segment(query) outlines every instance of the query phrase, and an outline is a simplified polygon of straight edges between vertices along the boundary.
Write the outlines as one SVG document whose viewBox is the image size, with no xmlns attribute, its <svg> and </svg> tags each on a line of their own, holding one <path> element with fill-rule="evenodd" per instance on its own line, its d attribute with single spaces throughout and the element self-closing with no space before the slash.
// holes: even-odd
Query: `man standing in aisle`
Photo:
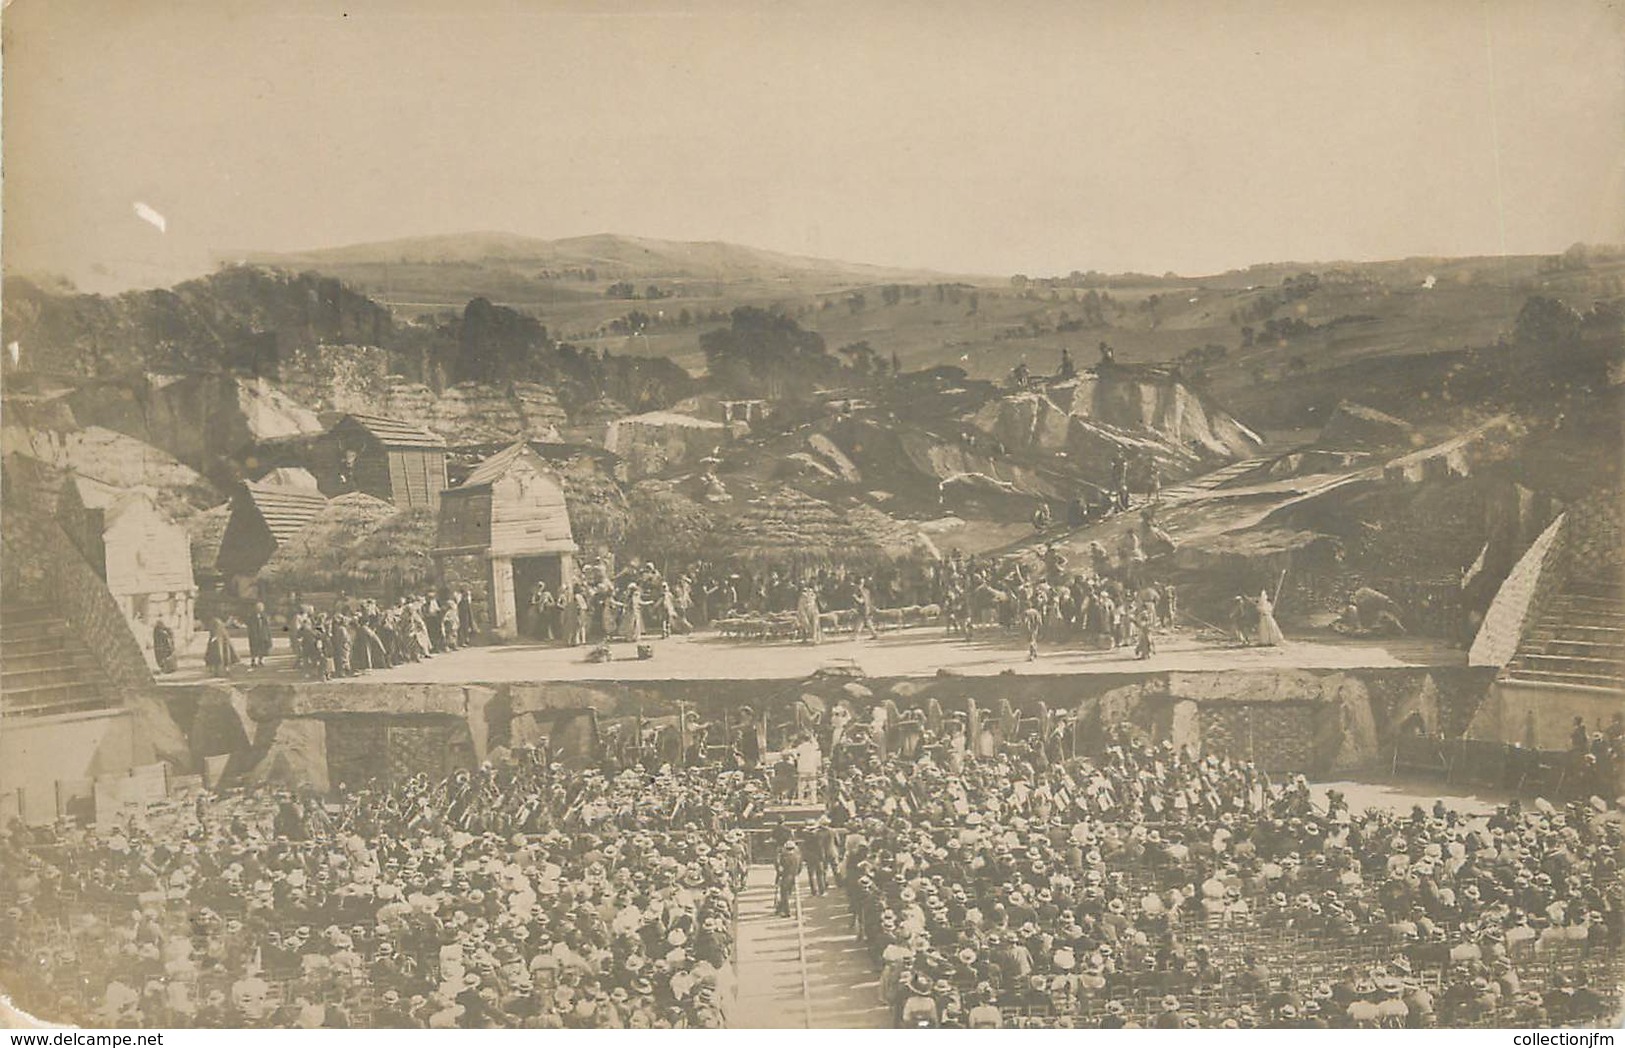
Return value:
<svg viewBox="0 0 1625 1048">
<path fill-rule="evenodd" d="M 821 896 L 827 891 L 828 873 L 834 862 L 835 854 L 834 833 L 828 816 L 823 816 L 803 834 L 803 853 L 809 877 L 809 884 L 812 895 Z"/>
<path fill-rule="evenodd" d="M 790 839 L 785 841 L 775 860 L 777 895 L 775 914 L 782 917 L 790 917 L 792 902 L 796 889 L 796 882 L 803 865 L 802 855 L 794 840 Z"/>
</svg>

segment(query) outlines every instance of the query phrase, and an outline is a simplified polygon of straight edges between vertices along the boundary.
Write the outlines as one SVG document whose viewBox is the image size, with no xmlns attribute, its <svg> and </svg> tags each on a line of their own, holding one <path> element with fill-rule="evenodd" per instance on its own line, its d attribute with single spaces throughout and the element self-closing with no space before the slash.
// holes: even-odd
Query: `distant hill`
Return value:
<svg viewBox="0 0 1625 1048">
<path fill-rule="evenodd" d="M 308 269 L 339 277 L 390 299 L 420 291 L 446 298 L 447 289 L 465 290 L 456 271 L 469 270 L 485 282 L 469 289 L 499 299 L 546 301 L 588 296 L 601 298 L 607 286 L 620 281 L 635 282 L 641 292 L 647 282 L 681 282 L 717 286 L 795 284 L 798 290 L 891 282 L 951 279 L 938 273 L 791 255 L 719 241 L 687 242 L 605 234 L 550 240 L 496 232 L 477 232 L 408 238 L 292 253 L 255 253 L 239 260 L 294 270 Z"/>
</svg>

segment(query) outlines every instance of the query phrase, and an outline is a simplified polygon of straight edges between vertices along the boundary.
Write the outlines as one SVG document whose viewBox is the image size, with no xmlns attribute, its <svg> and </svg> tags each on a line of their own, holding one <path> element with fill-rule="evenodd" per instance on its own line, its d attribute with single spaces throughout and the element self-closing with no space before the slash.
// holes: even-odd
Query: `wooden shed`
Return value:
<svg viewBox="0 0 1625 1048">
<path fill-rule="evenodd" d="M 246 596 L 252 588 L 254 577 L 275 553 L 278 547 L 309 524 L 327 504 L 327 499 L 318 493 L 245 482 L 233 496 L 231 514 L 222 537 L 216 565 L 226 580 L 226 590 L 234 596 Z"/>
<path fill-rule="evenodd" d="M 374 415 L 350 414 L 343 417 L 313 445 L 311 467 L 322 493 L 330 497 L 356 490 L 393 503 L 399 508 L 438 507 L 440 495 L 447 487 L 445 439 L 425 429 L 397 420 Z"/>
<path fill-rule="evenodd" d="M 545 460 L 521 441 L 481 462 L 458 487 L 446 490 L 441 498 L 435 557 L 439 560 L 456 557 L 475 557 L 484 561 L 483 575 L 488 584 L 490 627 L 498 636 L 513 637 L 536 582 L 544 582 L 554 594 L 574 584 L 574 558 L 576 552 L 564 490 Z"/>
<path fill-rule="evenodd" d="M 193 630 L 196 591 L 187 529 L 166 517 L 148 490 L 119 488 L 75 475 L 65 484 L 58 503 L 57 517 L 63 529 L 104 581 L 142 648 L 151 657 L 152 628 L 161 619 L 169 625 L 183 645 Z"/>
</svg>

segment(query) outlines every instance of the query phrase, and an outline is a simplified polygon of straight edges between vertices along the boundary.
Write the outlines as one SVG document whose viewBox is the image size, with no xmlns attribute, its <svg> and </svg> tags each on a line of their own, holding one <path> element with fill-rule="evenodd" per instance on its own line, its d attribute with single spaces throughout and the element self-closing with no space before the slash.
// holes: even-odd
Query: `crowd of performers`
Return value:
<svg viewBox="0 0 1625 1048">
<path fill-rule="evenodd" d="M 1067 558 L 1052 542 L 1035 557 L 987 557 L 954 551 L 940 560 L 865 572 L 835 568 L 803 573 L 730 570 L 708 563 L 664 573 L 652 562 L 633 563 L 612 574 L 603 564 L 587 564 L 580 580 L 566 592 L 553 592 L 544 582 L 533 585 L 520 633 L 536 640 L 582 645 L 688 633 L 733 617 L 793 618 L 795 638 L 818 644 L 834 620 L 859 637 L 874 637 L 889 622 L 884 609 L 919 608 L 951 636 L 969 640 L 992 627 L 1027 638 L 1032 656 L 1040 642 L 1085 642 L 1108 648 L 1132 646 L 1141 659 L 1154 653 L 1154 633 L 1174 627 L 1178 611 L 1174 584 L 1149 576 L 1148 557 L 1173 547 L 1148 511 L 1111 552 L 1097 542 L 1089 546 L 1089 563 L 1068 569 Z M 1274 645 L 1282 640 L 1269 595 L 1239 598 L 1244 612 L 1233 616 L 1231 632 L 1242 642 Z"/>
<path fill-rule="evenodd" d="M 1077 644 L 1100 649 L 1131 648 L 1141 660 L 1154 654 L 1156 634 L 1173 629 L 1179 620 L 1177 587 L 1147 570 L 1150 558 L 1173 547 L 1149 506 L 1109 550 L 1099 542 L 1089 543 L 1086 563 L 1072 565 L 1054 542 L 1023 556 L 988 556 L 952 551 L 941 559 L 896 563 L 860 570 L 838 566 L 811 571 L 755 570 L 706 562 L 664 569 L 652 561 L 634 560 L 616 569 L 604 561 L 589 561 L 567 587 L 536 581 L 519 599 L 517 631 L 525 640 L 606 650 L 608 646 L 706 630 L 730 622 L 784 620 L 786 630 L 740 631 L 745 635 L 795 638 L 816 645 L 833 629 L 871 638 L 891 627 L 936 624 L 951 638 L 973 640 L 992 631 L 1027 640 L 1029 657 L 1036 658 L 1040 644 Z M 247 669 L 259 669 L 274 652 L 292 654 L 302 674 L 313 679 L 345 677 L 411 662 L 478 643 L 487 611 L 469 588 L 442 586 L 384 601 L 340 595 L 330 608 L 304 603 L 297 592 L 270 610 L 261 602 L 239 618 L 208 617 L 205 663 L 211 676 L 227 676 L 245 659 L 233 634 L 246 634 Z M 1236 596 L 1223 629 L 1239 644 L 1277 645 L 1283 640 L 1270 594 Z M 154 626 L 153 647 L 160 671 L 174 671 L 178 648 L 171 628 L 161 621 Z"/>
<path fill-rule="evenodd" d="M 32 830 L 15 823 L 0 839 L 0 981 L 20 1006 L 56 1021 L 99 1026 L 150 1027 L 708 1028 L 721 1026 L 730 989 L 734 901 L 749 860 L 729 805 L 747 791 L 710 770 L 568 774 L 526 749 L 512 759 L 434 784 L 420 776 L 393 788 L 359 791 L 332 801 L 256 788 L 167 805 L 138 824 L 103 833 L 64 824 Z"/>
<path fill-rule="evenodd" d="M 354 600 L 342 596 L 330 611 L 317 611 L 313 605 L 301 603 L 297 593 L 291 598 L 286 616 L 286 645 L 304 676 L 321 680 L 359 675 L 369 670 L 422 661 L 440 653 L 471 645 L 475 638 L 475 617 L 471 591 L 443 588 L 438 591 L 401 597 L 386 605 L 370 598 Z M 249 670 L 262 668 L 275 649 L 277 630 L 263 602 L 257 602 L 245 621 Z M 217 617 L 209 622 L 205 664 L 211 676 L 225 676 L 242 660 L 224 619 Z"/>
</svg>

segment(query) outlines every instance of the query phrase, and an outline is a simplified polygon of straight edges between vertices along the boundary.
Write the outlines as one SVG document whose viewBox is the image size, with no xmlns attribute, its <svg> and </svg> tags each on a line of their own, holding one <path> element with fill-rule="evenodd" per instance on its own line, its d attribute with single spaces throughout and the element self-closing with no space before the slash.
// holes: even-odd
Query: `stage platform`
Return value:
<svg viewBox="0 0 1625 1048">
<path fill-rule="evenodd" d="M 813 711 L 850 696 L 896 700 L 901 709 L 936 703 L 947 713 L 1008 706 L 1026 721 L 1067 710 L 1094 732 L 1126 722 L 1156 738 L 1210 752 L 1243 755 L 1269 770 L 1320 774 L 1390 765 L 1396 733 L 1412 717 L 1454 739 L 1465 731 L 1488 693 L 1491 672 L 1467 667 L 1461 650 L 1417 639 L 1353 640 L 1330 633 L 1269 649 L 1231 646 L 1186 633 L 1163 634 L 1155 657 L 1140 662 L 1128 651 L 1091 651 L 1046 646 L 1029 662 L 1024 639 L 991 634 L 970 644 L 928 628 L 871 640 L 836 639 L 819 645 L 727 640 L 708 635 L 651 640 L 655 658 L 638 661 L 632 644 L 615 644 L 612 662 L 587 662 L 587 649 L 524 644 L 470 648 L 413 664 L 325 682 L 305 678 L 283 645 L 265 668 L 234 667 L 229 679 L 208 678 L 195 659 L 164 679 L 157 695 L 191 752 L 204 757 L 232 753 L 231 773 L 318 784 L 427 770 L 435 774 L 484 759 L 493 748 L 549 740 L 550 747 L 591 746 L 592 733 L 689 709 L 704 722 L 724 723 L 743 706 L 764 712 L 782 728 L 796 703 Z"/>
<path fill-rule="evenodd" d="M 1137 661 L 1130 647 L 1106 651 L 1040 644 L 1039 659 L 1028 661 L 1025 641 L 990 630 L 985 640 L 948 639 L 940 630 L 922 628 L 872 639 L 835 638 L 818 645 L 724 639 L 712 634 L 645 639 L 654 649 L 653 659 L 638 660 L 633 643 L 614 643 L 612 662 L 588 662 L 588 648 L 522 643 L 474 647 L 332 683 L 461 684 L 542 681 L 798 680 L 823 670 L 857 669 L 870 678 L 931 677 L 942 671 L 961 676 L 1123 675 L 1170 672 L 1211 673 L 1281 669 L 1334 670 L 1463 667 L 1466 663 L 1464 650 L 1424 638 L 1351 639 L 1327 632 L 1272 648 L 1234 646 L 1206 641 L 1188 633 L 1159 634 L 1155 656 Z M 281 641 L 266 668 L 251 670 L 239 663 L 230 675 L 235 682 L 292 682 L 304 679 Z M 188 657 L 176 673 L 159 676 L 162 685 L 194 684 L 208 679 L 199 656 Z"/>
</svg>

